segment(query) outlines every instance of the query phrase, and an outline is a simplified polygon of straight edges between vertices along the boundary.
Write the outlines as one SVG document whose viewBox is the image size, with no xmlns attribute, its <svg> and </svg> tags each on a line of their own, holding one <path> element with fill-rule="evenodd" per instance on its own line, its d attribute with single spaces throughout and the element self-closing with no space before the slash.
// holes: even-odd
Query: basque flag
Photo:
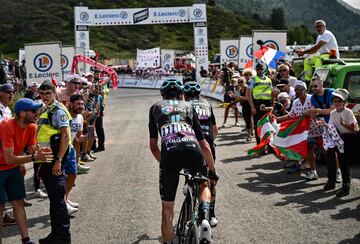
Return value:
<svg viewBox="0 0 360 244">
<path fill-rule="evenodd" d="M 270 67 L 274 69 L 276 68 L 276 60 L 280 59 L 285 57 L 285 53 L 281 51 L 276 50 L 263 45 L 259 50 L 254 53 L 254 54 L 256 57 L 264 62 Z"/>
</svg>

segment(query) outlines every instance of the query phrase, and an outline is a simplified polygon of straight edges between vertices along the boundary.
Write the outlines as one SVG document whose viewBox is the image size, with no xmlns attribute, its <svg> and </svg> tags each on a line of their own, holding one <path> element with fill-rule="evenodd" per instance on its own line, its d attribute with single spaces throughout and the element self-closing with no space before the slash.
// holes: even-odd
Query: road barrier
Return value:
<svg viewBox="0 0 360 244">
<path fill-rule="evenodd" d="M 182 80 L 182 76 L 152 76 L 149 78 L 133 77 L 129 75 L 122 75 L 124 76 L 118 75 L 118 88 L 136 88 L 159 89 L 166 78 L 176 78 Z M 202 87 L 201 95 L 215 99 L 223 102 L 224 88 L 220 83 L 220 80 L 216 79 L 206 78 L 202 78 L 200 81 L 201 89 Z"/>
</svg>

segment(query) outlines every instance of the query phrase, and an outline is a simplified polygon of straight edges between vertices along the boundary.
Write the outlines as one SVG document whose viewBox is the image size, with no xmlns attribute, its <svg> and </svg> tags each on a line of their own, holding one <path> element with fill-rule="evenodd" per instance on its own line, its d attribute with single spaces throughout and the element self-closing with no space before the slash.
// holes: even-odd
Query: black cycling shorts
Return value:
<svg viewBox="0 0 360 244">
<path fill-rule="evenodd" d="M 187 168 L 191 174 L 195 174 L 198 172 L 206 177 L 207 173 L 207 166 L 206 162 L 203 157 L 201 151 L 189 150 L 182 150 L 178 151 L 174 151 L 167 155 L 167 157 L 162 160 L 160 164 L 159 181 L 160 196 L 163 201 L 174 201 L 179 181 L 179 173 L 183 168 Z"/>
</svg>

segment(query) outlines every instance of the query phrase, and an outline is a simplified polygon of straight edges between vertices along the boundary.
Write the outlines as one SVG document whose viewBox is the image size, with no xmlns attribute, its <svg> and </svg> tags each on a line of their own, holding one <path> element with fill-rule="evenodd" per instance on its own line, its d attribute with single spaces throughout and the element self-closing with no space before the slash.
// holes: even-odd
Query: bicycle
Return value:
<svg viewBox="0 0 360 244">
<path fill-rule="evenodd" d="M 201 224 L 198 218 L 198 213 L 199 203 L 198 198 L 200 190 L 200 184 L 209 180 L 207 178 L 199 174 L 194 176 L 189 173 L 184 172 L 179 174 L 185 176 L 185 183 L 183 191 L 185 198 L 180 211 L 179 217 L 176 228 L 176 235 L 178 238 L 178 244 L 206 244 L 211 242 L 205 240 L 200 240 L 200 226 Z"/>
</svg>

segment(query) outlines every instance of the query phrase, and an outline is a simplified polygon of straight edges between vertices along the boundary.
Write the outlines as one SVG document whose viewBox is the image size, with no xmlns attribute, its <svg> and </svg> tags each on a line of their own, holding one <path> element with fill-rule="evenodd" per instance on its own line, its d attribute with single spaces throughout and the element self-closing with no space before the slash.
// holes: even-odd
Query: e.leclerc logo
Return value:
<svg viewBox="0 0 360 244">
<path fill-rule="evenodd" d="M 58 72 L 48 72 L 53 66 L 53 61 L 52 57 L 48 54 L 43 52 L 44 53 L 40 53 L 35 56 L 33 62 L 34 68 L 39 72 L 33 72 L 35 73 L 29 72 L 28 74 L 30 79 L 37 78 L 56 77 L 60 77 L 60 73 Z"/>
<path fill-rule="evenodd" d="M 122 11 L 121 13 L 120 11 L 120 18 L 123 19 L 127 19 L 128 17 L 128 13 L 126 11 Z"/>
<path fill-rule="evenodd" d="M 251 60 L 253 57 L 253 49 L 252 44 L 251 44 L 247 46 L 246 50 L 246 54 Z"/>
<path fill-rule="evenodd" d="M 279 50 L 279 45 L 273 40 L 266 40 L 265 42 L 264 40 L 264 45 L 268 46 L 269 47 L 276 50 Z"/>
<path fill-rule="evenodd" d="M 186 15 L 186 11 L 184 9 L 180 9 L 178 12 L 179 17 L 184 17 Z"/>
<path fill-rule="evenodd" d="M 68 59 L 65 55 L 61 54 L 61 63 L 62 69 L 66 69 L 68 65 L 69 64 Z"/>
<path fill-rule="evenodd" d="M 46 72 L 51 69 L 52 65 L 53 65 L 53 61 L 50 55 L 46 53 L 39 53 L 39 54 L 35 56 L 34 61 L 34 67 L 40 72 Z"/>
<path fill-rule="evenodd" d="M 193 14 L 196 18 L 200 18 L 202 15 L 202 10 L 197 8 L 197 10 L 196 8 L 193 12 Z"/>
<path fill-rule="evenodd" d="M 80 19 L 83 21 L 87 21 L 89 18 L 89 14 L 86 12 L 81 12 L 80 15 Z"/>
<path fill-rule="evenodd" d="M 227 57 L 231 58 L 235 58 L 238 54 L 238 48 L 232 45 L 227 47 L 225 52 Z"/>
</svg>

